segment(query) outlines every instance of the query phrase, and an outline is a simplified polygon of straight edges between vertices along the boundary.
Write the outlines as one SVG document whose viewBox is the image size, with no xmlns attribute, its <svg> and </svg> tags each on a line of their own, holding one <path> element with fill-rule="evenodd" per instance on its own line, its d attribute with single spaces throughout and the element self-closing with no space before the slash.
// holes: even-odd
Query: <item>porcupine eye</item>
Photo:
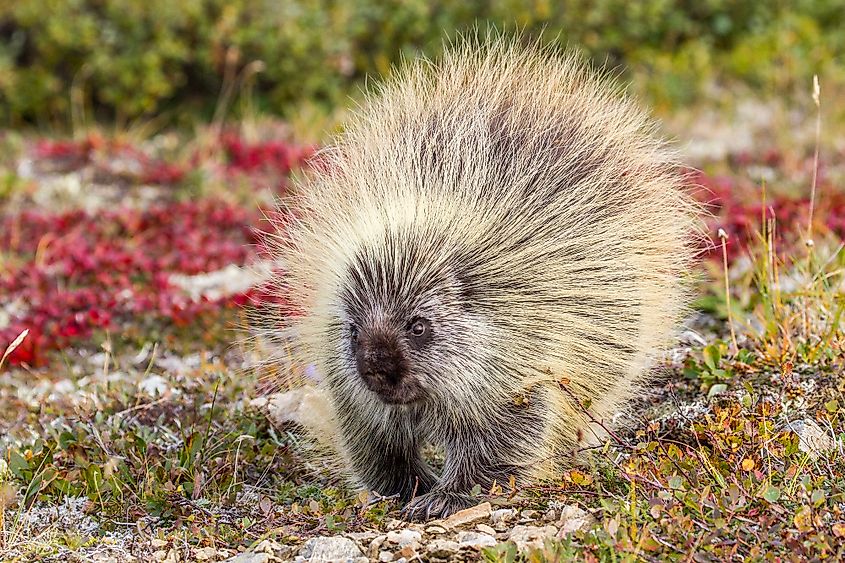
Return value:
<svg viewBox="0 0 845 563">
<path fill-rule="evenodd" d="M 431 337 L 431 328 L 430 321 L 424 318 L 417 317 L 412 320 L 407 329 L 409 337 L 410 344 L 416 348 L 420 347 L 429 341 Z"/>
<path fill-rule="evenodd" d="M 352 324 L 349 325 L 350 336 L 350 340 L 353 346 L 357 345 L 358 333 L 358 329 L 356 325 Z"/>
</svg>

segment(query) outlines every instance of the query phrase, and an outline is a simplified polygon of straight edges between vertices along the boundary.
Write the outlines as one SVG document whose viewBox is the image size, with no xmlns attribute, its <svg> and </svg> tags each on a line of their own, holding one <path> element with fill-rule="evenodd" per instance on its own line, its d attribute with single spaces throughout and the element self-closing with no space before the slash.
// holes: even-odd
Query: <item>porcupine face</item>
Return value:
<svg viewBox="0 0 845 563">
<path fill-rule="evenodd" d="M 344 314 L 340 320 L 342 345 L 338 348 L 346 352 L 346 376 L 356 378 L 387 404 L 406 404 L 423 401 L 443 383 L 443 364 L 461 343 L 455 334 L 454 320 L 457 312 L 454 297 L 456 289 L 454 280 L 448 275 L 430 270 L 410 259 L 399 259 L 390 254 L 362 252 L 350 266 L 348 280 L 340 295 Z"/>
</svg>

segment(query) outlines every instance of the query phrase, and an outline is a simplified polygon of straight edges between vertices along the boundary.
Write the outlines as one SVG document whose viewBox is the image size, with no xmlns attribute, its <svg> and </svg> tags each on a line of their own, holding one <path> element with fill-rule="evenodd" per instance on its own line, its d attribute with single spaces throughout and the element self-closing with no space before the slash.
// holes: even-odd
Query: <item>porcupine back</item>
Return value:
<svg viewBox="0 0 845 563">
<path fill-rule="evenodd" d="M 486 371 L 450 374 L 450 383 L 467 399 L 461 407 L 480 419 L 496 415 L 485 410 L 487 394 L 516 396 L 536 386 L 542 387 L 553 412 L 545 446 L 550 456 L 596 438 L 570 392 L 599 419 L 608 419 L 646 386 L 655 356 L 668 344 L 687 300 L 681 278 L 693 254 L 696 208 L 686 193 L 673 154 L 656 134 L 654 122 L 602 75 L 590 69 L 577 55 L 500 38 L 483 45 L 467 40 L 449 48 L 438 62 L 418 61 L 407 64 L 372 93 L 331 147 L 323 151 L 321 168 L 298 186 L 298 195 L 288 205 L 291 217 L 277 250 L 286 270 L 280 284 L 297 315 L 283 315 L 294 340 L 294 358 L 324 371 L 342 351 L 326 335 L 338 330 L 338 298 L 351 264 L 365 256 L 390 267 L 380 274 L 396 293 L 437 272 L 451 271 L 462 289 L 456 297 L 470 316 L 462 325 L 467 330 L 486 330 L 486 341 L 496 343 L 483 350 L 466 350 L 467 355 L 482 358 Z"/>
</svg>

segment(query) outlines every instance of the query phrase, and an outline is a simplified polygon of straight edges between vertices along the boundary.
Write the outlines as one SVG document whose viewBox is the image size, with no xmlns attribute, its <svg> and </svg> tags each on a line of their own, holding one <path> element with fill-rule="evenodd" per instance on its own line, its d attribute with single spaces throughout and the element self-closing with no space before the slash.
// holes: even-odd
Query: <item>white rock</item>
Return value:
<svg viewBox="0 0 845 563">
<path fill-rule="evenodd" d="M 497 509 L 491 513 L 491 520 L 493 524 L 497 524 L 506 522 L 513 518 L 516 514 L 516 510 L 511 508 L 505 508 L 503 509 Z"/>
<path fill-rule="evenodd" d="M 354 561 L 363 556 L 363 553 L 354 541 L 348 538 L 339 536 L 318 536 L 307 541 L 300 551 L 299 555 L 312 562 L 341 561 Z"/>
<path fill-rule="evenodd" d="M 508 539 L 514 542 L 520 550 L 531 548 L 542 548 L 546 538 L 554 537 L 558 531 L 555 526 L 549 525 L 543 527 L 522 525 L 516 525 L 511 531 Z"/>
<path fill-rule="evenodd" d="M 393 561 L 393 553 L 389 551 L 381 551 L 378 556 L 378 560 L 382 562 L 388 562 Z"/>
<path fill-rule="evenodd" d="M 496 532 L 493 528 L 485 524 L 480 524 L 476 525 L 476 530 L 480 532 L 495 536 Z"/>
<path fill-rule="evenodd" d="M 244 552 L 225 560 L 223 563 L 268 563 L 270 560 L 270 556 L 266 553 Z"/>
<path fill-rule="evenodd" d="M 214 559 L 218 554 L 217 548 L 212 547 L 202 547 L 194 550 L 194 558 L 198 561 L 205 561 Z"/>
<path fill-rule="evenodd" d="M 428 543 L 426 547 L 426 552 L 429 557 L 442 559 L 451 557 L 461 549 L 461 546 L 455 541 L 443 539 L 435 539 Z"/>
<path fill-rule="evenodd" d="M 457 539 L 458 543 L 463 547 L 479 548 L 492 546 L 498 543 L 493 535 L 479 532 L 467 531 L 458 532 Z"/>
<path fill-rule="evenodd" d="M 557 522 L 557 527 L 559 528 L 558 537 L 561 538 L 576 531 L 589 529 L 596 524 L 595 516 L 575 505 L 567 505 L 561 509 L 561 514 Z"/>
<path fill-rule="evenodd" d="M 491 506 L 489 502 L 485 502 L 480 504 L 455 513 L 443 520 L 435 521 L 432 524 L 448 529 L 459 527 L 489 518 L 491 513 Z"/>
<path fill-rule="evenodd" d="M 835 440 L 812 419 L 805 419 L 798 421 L 794 421 L 787 423 L 786 427 L 797 434 L 799 438 L 799 450 L 808 453 L 811 459 L 816 459 L 819 454 L 830 450 L 835 447 Z"/>
<path fill-rule="evenodd" d="M 409 529 L 404 529 L 402 530 L 392 531 L 388 532 L 386 540 L 390 543 L 396 544 L 401 548 L 407 545 L 418 546 L 422 538 L 421 532 Z"/>
</svg>

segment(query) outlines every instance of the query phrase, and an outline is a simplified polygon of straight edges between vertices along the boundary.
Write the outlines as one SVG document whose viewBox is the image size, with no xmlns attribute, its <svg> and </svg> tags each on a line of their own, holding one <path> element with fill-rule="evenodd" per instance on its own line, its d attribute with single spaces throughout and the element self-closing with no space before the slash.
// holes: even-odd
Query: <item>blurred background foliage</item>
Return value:
<svg viewBox="0 0 845 563">
<path fill-rule="evenodd" d="M 517 26 L 579 47 L 599 65 L 608 65 L 635 79 L 634 88 L 656 105 L 686 104 L 705 94 L 710 85 L 740 83 L 766 94 L 785 96 L 808 93 L 814 73 L 829 83 L 843 84 L 842 55 L 845 51 L 845 3 L 841 0 L 538 0 L 531 2 L 511 0 L 344 0 L 0 0 L 0 124 L 68 124 L 74 111 L 120 122 L 157 115 L 176 123 L 212 116 L 223 100 L 249 98 L 250 108 L 288 117 L 306 105 L 324 110 L 347 105 L 368 76 L 384 74 L 403 56 L 436 55 L 445 39 L 476 24 L 510 28 Z"/>
</svg>

